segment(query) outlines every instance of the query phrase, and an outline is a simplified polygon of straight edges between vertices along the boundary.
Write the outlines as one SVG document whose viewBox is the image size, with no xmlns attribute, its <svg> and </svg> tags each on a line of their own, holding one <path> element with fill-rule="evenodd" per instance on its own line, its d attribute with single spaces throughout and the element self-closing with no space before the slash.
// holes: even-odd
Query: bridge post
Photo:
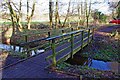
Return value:
<svg viewBox="0 0 120 80">
<path fill-rule="evenodd" d="M 88 31 L 88 45 L 90 41 L 90 28 Z"/>
<path fill-rule="evenodd" d="M 72 33 L 71 35 L 71 58 L 73 58 L 73 53 L 74 41 L 73 37 L 74 37 Z"/>
<path fill-rule="evenodd" d="M 52 39 L 52 42 L 51 46 L 52 50 L 52 54 L 53 58 L 52 56 L 52 61 L 53 63 L 52 64 L 55 68 L 56 64 L 56 57 L 55 44 L 55 39 Z"/>
<path fill-rule="evenodd" d="M 74 41 L 74 37 L 72 33 L 71 36 L 71 58 L 73 58 L 73 53 Z M 73 28 L 71 28 L 71 31 L 73 31 Z"/>
<path fill-rule="evenodd" d="M 62 36 L 62 41 L 64 41 L 64 36 Z M 65 33 L 63 29 L 62 32 L 63 35 Z"/>
<path fill-rule="evenodd" d="M 48 32 L 48 38 L 50 38 L 50 32 Z M 48 44 L 51 45 L 50 43 L 50 39 Z"/>
<path fill-rule="evenodd" d="M 63 29 L 62 32 L 63 35 L 65 33 Z"/>
<path fill-rule="evenodd" d="M 82 29 L 81 34 L 81 51 L 83 48 L 83 41 L 84 35 L 84 31 Z"/>
</svg>

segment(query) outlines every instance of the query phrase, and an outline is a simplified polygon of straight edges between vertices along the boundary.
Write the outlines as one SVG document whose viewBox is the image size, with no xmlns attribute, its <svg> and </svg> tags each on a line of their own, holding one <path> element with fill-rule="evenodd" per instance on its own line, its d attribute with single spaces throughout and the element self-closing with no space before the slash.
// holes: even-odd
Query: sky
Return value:
<svg viewBox="0 0 120 80">
<path fill-rule="evenodd" d="M 118 2 L 120 0 L 91 0 L 93 2 L 91 3 L 98 2 L 100 3 L 98 4 L 96 4 L 92 5 L 92 8 L 93 10 L 98 9 L 98 11 L 100 11 L 105 14 L 110 14 L 111 12 L 109 8 L 108 2 L 110 1 L 111 2 Z M 44 9 L 48 4 L 48 1 L 50 0 L 37 0 L 39 4 L 40 2 L 43 3 L 47 3 L 43 5 L 42 5 Z M 84 2 L 86 0 L 71 0 L 71 3 L 78 2 Z M 57 1 L 63 2 L 68 4 L 70 0 L 59 0 Z M 65 8 L 67 9 L 68 6 L 65 6 L 63 7 L 62 8 L 66 7 Z M 52 0 L 55 1 L 57 0 Z M 87 0 L 89 1 L 91 1 L 89 0 Z"/>
<path fill-rule="evenodd" d="M 91 3 L 95 2 L 99 2 L 99 4 L 93 4 L 92 5 L 92 10 L 98 9 L 98 11 L 100 11 L 105 14 L 110 14 L 111 12 L 108 5 L 108 1 L 113 2 L 117 2 L 120 0 L 90 0 L 93 2 Z M 43 14 L 47 14 L 49 11 L 49 0 L 36 0 L 37 2 L 36 6 L 35 10 L 36 8 L 35 12 L 36 16 L 38 13 L 39 15 Z M 63 2 L 67 4 L 66 6 L 63 6 L 59 8 L 61 13 L 66 13 L 67 12 L 68 4 L 70 0 L 59 0 L 57 1 Z M 83 2 L 86 0 L 71 0 L 72 5 L 74 2 Z M 26 4 L 26 0 L 22 0 L 22 2 L 25 6 Z M 20 1 L 21 0 L 12 0 L 13 2 L 17 2 L 16 3 Z M 33 0 L 30 0 L 30 5 L 32 5 Z M 26 13 L 26 9 L 25 8 L 23 9 L 24 13 Z M 0 0 L 0 3 L 3 1 L 5 0 Z M 55 1 L 57 0 L 53 0 L 51 1 Z M 88 0 L 86 1 L 91 1 L 89 0 Z"/>
<path fill-rule="evenodd" d="M 108 1 L 115 2 L 120 1 L 118 0 L 91 0 L 93 2 L 100 2 L 100 4 L 96 4 L 92 5 L 92 9 L 95 10 L 93 9 L 97 9 L 102 12 L 106 14 L 110 13 L 108 3 Z M 44 9 L 49 7 L 48 4 L 49 0 L 36 0 L 37 2 L 37 6 L 36 4 L 37 9 L 42 9 L 38 11 L 43 12 L 44 12 Z M 77 2 L 84 2 L 85 0 L 71 0 L 71 1 L 72 3 Z M 57 1 L 63 2 L 68 4 L 68 3 L 70 0 L 59 0 Z M 20 0 L 11 0 L 14 2 L 18 2 Z M 22 0 L 25 5 L 26 3 L 25 4 L 26 0 Z M 5 0 L 0 0 L 0 3 L 3 1 Z M 33 0 L 30 0 L 30 2 L 31 4 Z M 51 1 L 55 1 L 57 0 L 53 0 Z M 90 1 L 90 0 L 86 0 L 88 1 Z M 67 9 L 67 6 L 66 7 Z M 40 14 L 41 14 L 41 13 L 40 12 Z"/>
</svg>

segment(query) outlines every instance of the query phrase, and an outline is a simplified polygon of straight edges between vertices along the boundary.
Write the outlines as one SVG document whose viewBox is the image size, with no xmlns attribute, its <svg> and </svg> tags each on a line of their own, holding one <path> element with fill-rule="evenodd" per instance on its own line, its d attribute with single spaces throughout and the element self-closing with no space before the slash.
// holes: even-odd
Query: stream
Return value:
<svg viewBox="0 0 120 80">
<path fill-rule="evenodd" d="M 13 51 L 13 45 L 0 44 L 0 69 L 5 67 L 11 64 L 13 64 L 20 60 L 21 60 L 21 58 L 17 56 L 16 57 L 8 54 L 9 53 L 5 54 L 4 55 L 3 50 L 9 51 Z M 31 51 L 32 55 L 31 53 L 31 56 L 37 55 L 35 54 L 40 54 L 44 52 L 44 49 L 39 49 L 41 50 L 37 49 L 36 51 Z M 15 51 L 18 52 L 19 52 L 19 50 L 20 46 L 16 46 Z M 23 48 L 21 48 L 20 52 L 24 51 L 23 50 Z"/>
<path fill-rule="evenodd" d="M 72 65 L 78 65 L 85 66 L 85 65 L 95 69 L 107 71 L 112 71 L 118 73 L 119 69 L 120 71 L 119 66 L 120 64 L 117 62 L 105 62 L 101 60 L 96 60 L 84 57 L 80 55 L 74 55 L 73 59 L 70 59 L 69 57 L 69 59 L 64 62 L 66 62 Z"/>
<path fill-rule="evenodd" d="M 0 44 L 0 49 L 7 50 L 5 51 L 9 51 L 13 50 L 13 45 Z M 31 51 L 32 55 L 32 56 L 36 54 L 37 52 L 37 54 L 42 53 L 46 50 L 42 49 L 37 49 L 35 53 L 35 51 Z M 19 52 L 19 50 L 20 46 L 16 46 L 15 51 Z M 20 52 L 24 51 L 23 50 L 23 48 L 21 48 Z"/>
</svg>

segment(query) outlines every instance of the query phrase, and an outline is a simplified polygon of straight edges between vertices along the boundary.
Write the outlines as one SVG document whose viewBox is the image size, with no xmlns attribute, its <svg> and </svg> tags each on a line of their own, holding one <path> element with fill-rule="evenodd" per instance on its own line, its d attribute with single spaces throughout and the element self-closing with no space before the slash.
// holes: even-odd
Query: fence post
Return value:
<svg viewBox="0 0 120 80">
<path fill-rule="evenodd" d="M 90 41 L 90 29 L 88 29 L 88 45 Z"/>
<path fill-rule="evenodd" d="M 71 28 L 71 32 L 72 31 L 75 29 Z"/>
<path fill-rule="evenodd" d="M 13 51 L 17 50 L 16 49 L 16 45 L 13 45 Z"/>
<path fill-rule="evenodd" d="M 92 30 L 92 40 L 95 38 L 93 37 L 94 35 L 94 27 Z"/>
<path fill-rule="evenodd" d="M 55 68 L 56 64 L 56 57 L 55 44 L 55 39 L 52 39 L 52 42 L 51 46 L 52 50 L 52 54 L 53 58 L 52 56 L 52 61 L 53 63 L 52 64 Z"/>
<path fill-rule="evenodd" d="M 63 29 L 62 32 L 63 35 L 65 33 Z"/>
<path fill-rule="evenodd" d="M 30 57 L 32 54 L 32 52 L 30 51 L 27 52 L 27 57 Z M 28 48 L 27 50 L 29 50 Z"/>
<path fill-rule="evenodd" d="M 27 56 L 28 57 L 32 56 L 31 55 L 31 51 L 27 51 L 29 50 L 29 46 L 28 45 L 24 48 L 26 48 Z"/>
<path fill-rule="evenodd" d="M 83 41 L 84 35 L 84 31 L 82 29 L 81 36 L 81 51 L 83 48 Z"/>
<path fill-rule="evenodd" d="M 27 42 L 27 35 L 25 35 L 25 42 Z"/>
<path fill-rule="evenodd" d="M 48 37 L 50 37 L 50 32 L 48 32 Z"/>
<path fill-rule="evenodd" d="M 19 46 L 19 52 L 21 52 L 21 46 Z"/>
</svg>

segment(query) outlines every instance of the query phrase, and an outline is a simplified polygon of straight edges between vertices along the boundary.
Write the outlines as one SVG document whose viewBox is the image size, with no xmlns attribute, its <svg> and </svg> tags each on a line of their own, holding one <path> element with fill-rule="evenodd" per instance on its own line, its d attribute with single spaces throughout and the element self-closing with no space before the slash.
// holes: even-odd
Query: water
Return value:
<svg viewBox="0 0 120 80">
<path fill-rule="evenodd" d="M 40 49 L 36 50 L 36 52 L 34 51 L 33 50 L 31 55 L 33 56 L 37 54 L 43 53 L 45 50 L 43 49 L 38 50 Z"/>
<path fill-rule="evenodd" d="M 101 70 L 110 70 L 110 69 L 107 63 L 103 61 L 97 60 L 92 60 L 90 67 Z"/>
<path fill-rule="evenodd" d="M 120 67 L 120 63 L 116 62 L 105 62 L 100 60 L 96 60 L 84 57 L 80 55 L 76 55 L 72 58 L 74 59 L 70 59 L 70 58 L 66 61 L 64 61 L 72 65 L 79 65 L 83 66 L 86 65 L 92 68 L 99 69 L 97 70 L 111 71 L 118 73 L 119 69 L 120 71 L 119 65 Z"/>
<path fill-rule="evenodd" d="M 119 70 L 120 63 L 116 62 L 106 62 L 98 60 L 92 60 L 92 62 L 90 66 L 88 67 L 90 67 L 101 70 L 113 71 L 114 72 L 119 73 L 118 70 L 119 72 L 120 68 Z"/>
<path fill-rule="evenodd" d="M 13 50 L 14 47 L 13 46 L 13 45 L 0 44 L 0 49 L 3 49 L 9 51 Z M 42 53 L 46 50 L 42 49 L 38 49 L 35 51 L 31 51 L 32 55 L 32 56 L 36 54 Z M 21 48 L 20 52 L 24 51 L 23 50 L 23 48 L 19 46 L 14 46 L 17 47 L 15 49 L 15 51 L 19 52 L 19 48 Z"/>
</svg>

